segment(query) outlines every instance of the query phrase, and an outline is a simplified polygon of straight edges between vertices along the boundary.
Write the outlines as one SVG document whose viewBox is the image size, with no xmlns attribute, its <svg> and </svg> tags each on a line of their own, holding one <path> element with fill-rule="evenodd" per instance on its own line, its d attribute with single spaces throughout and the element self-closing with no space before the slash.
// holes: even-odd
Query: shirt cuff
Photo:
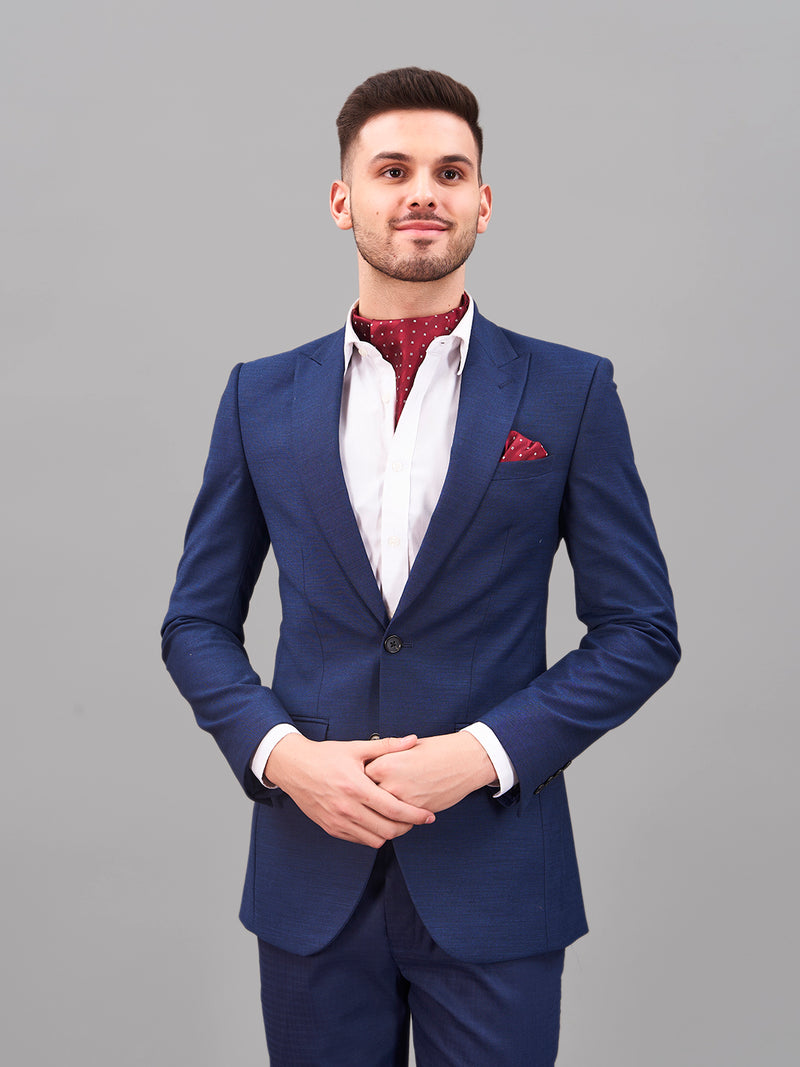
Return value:
<svg viewBox="0 0 800 1067">
<path fill-rule="evenodd" d="M 250 769 L 259 781 L 267 787 L 273 789 L 278 787 L 269 782 L 264 780 L 264 774 L 267 762 L 276 744 L 286 736 L 292 733 L 300 733 L 295 727 L 288 723 L 281 723 L 274 727 L 264 736 L 251 760 Z"/>
<path fill-rule="evenodd" d="M 493 797 L 500 797 L 511 789 L 518 781 L 518 777 L 514 767 L 504 748 L 491 728 L 479 721 L 464 728 L 465 731 L 472 734 L 485 750 L 493 765 L 496 773 L 499 786 Z"/>
</svg>

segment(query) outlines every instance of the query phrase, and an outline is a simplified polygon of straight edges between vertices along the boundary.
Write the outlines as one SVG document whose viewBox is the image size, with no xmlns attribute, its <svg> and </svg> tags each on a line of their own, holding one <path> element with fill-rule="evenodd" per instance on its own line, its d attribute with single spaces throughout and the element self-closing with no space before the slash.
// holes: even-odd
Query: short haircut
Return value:
<svg viewBox="0 0 800 1067">
<path fill-rule="evenodd" d="M 483 133 L 478 123 L 479 107 L 477 99 L 469 88 L 443 73 L 414 67 L 404 67 L 377 74 L 368 78 L 350 93 L 337 118 L 337 127 L 340 146 L 340 161 L 343 175 L 349 153 L 362 128 L 371 118 L 386 112 L 400 110 L 438 110 L 452 113 L 467 123 L 475 139 L 478 152 L 478 169 L 479 175 L 483 148 Z"/>
</svg>

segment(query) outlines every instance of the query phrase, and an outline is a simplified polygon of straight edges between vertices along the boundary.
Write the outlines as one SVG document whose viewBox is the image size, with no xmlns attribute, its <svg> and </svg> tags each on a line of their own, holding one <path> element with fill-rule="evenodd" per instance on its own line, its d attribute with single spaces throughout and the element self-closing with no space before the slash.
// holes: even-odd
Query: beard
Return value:
<svg viewBox="0 0 800 1067">
<path fill-rule="evenodd" d="M 374 269 L 387 277 L 406 282 L 428 282 L 437 281 L 451 274 L 465 263 L 473 248 L 477 237 L 477 214 L 474 226 L 449 231 L 447 247 L 437 252 L 431 251 L 432 241 L 421 239 L 415 242 L 420 247 L 416 251 L 401 253 L 391 244 L 395 231 L 390 228 L 396 220 L 390 220 L 388 235 L 363 227 L 351 210 L 352 227 L 356 246 L 362 258 Z"/>
</svg>

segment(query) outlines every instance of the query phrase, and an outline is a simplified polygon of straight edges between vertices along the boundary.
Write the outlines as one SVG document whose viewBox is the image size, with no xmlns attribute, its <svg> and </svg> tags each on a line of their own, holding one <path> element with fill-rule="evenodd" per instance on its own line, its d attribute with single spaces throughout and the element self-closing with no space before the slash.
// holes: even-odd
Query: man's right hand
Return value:
<svg viewBox="0 0 800 1067">
<path fill-rule="evenodd" d="M 418 740 L 415 735 L 366 741 L 312 741 L 302 735 L 293 733 L 281 739 L 272 750 L 265 769 L 265 778 L 285 791 L 305 814 L 332 836 L 378 848 L 387 841 L 405 834 L 414 826 L 433 823 L 434 813 L 399 800 L 373 782 L 365 773 L 365 764 L 381 755 L 413 748 Z"/>
</svg>

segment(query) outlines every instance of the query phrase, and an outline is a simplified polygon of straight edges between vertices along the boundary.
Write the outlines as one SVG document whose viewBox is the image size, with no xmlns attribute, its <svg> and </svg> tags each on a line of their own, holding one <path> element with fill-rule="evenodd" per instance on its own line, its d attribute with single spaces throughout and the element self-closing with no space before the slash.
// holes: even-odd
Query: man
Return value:
<svg viewBox="0 0 800 1067">
<path fill-rule="evenodd" d="M 491 190 L 482 181 L 478 105 L 468 88 L 437 72 L 406 68 L 369 78 L 350 95 L 338 118 L 342 171 L 330 194 L 336 226 L 354 231 L 360 291 L 343 330 L 289 352 L 235 367 L 224 394 L 163 633 L 165 661 L 202 727 L 213 733 L 255 808 L 241 919 L 259 937 L 264 1015 L 272 1065 L 406 1064 L 410 1013 L 419 1067 L 552 1064 L 557 1051 L 563 949 L 586 929 L 562 772 L 576 755 L 635 711 L 671 675 L 679 655 L 670 589 L 607 360 L 502 330 L 482 317 L 464 289 L 465 262 L 491 215 Z M 282 622 L 272 687 L 262 686 L 243 649 L 243 626 L 251 593 L 270 543 L 279 566 Z M 580 647 L 547 669 L 544 642 L 548 578 L 561 537 L 574 567 L 578 614 L 588 628 Z"/>
</svg>

